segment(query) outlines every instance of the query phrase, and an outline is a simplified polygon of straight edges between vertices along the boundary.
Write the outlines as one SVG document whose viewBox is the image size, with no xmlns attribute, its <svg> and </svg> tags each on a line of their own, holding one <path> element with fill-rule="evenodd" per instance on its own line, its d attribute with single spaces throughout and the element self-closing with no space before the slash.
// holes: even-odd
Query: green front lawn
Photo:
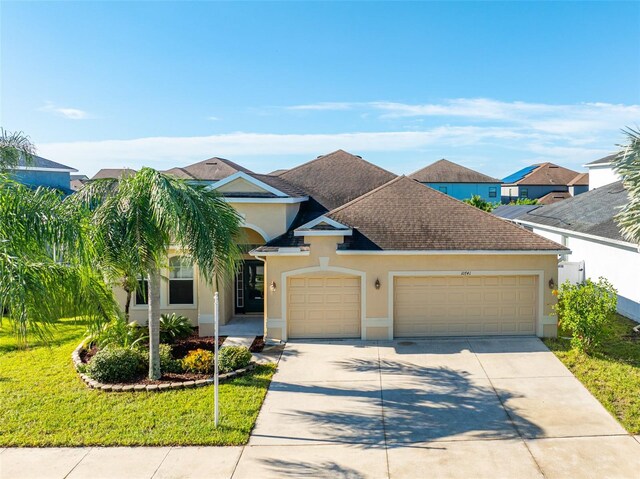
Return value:
<svg viewBox="0 0 640 479">
<path fill-rule="evenodd" d="M 142 445 L 236 445 L 246 443 L 262 403 L 275 368 L 271 366 L 261 366 L 246 375 L 220 385 L 220 427 L 216 429 L 213 423 L 213 387 L 155 393 L 107 393 L 88 389 L 78 377 L 73 367 L 70 356 L 86 329 L 84 325 L 65 320 L 59 323 L 54 340 L 48 347 L 36 343 L 26 350 L 19 350 L 6 322 L 0 330 L 0 446 L 76 446 L 99 445 L 107 446 Z"/>
<path fill-rule="evenodd" d="M 631 434 L 640 434 L 640 335 L 630 337 L 633 333 L 631 329 L 636 323 L 620 315 L 616 315 L 613 325 L 612 337 L 603 343 L 599 351 L 588 356 L 577 352 L 570 349 L 569 341 L 561 339 L 544 339 L 545 343 L 587 388 L 619 421 Z"/>
</svg>

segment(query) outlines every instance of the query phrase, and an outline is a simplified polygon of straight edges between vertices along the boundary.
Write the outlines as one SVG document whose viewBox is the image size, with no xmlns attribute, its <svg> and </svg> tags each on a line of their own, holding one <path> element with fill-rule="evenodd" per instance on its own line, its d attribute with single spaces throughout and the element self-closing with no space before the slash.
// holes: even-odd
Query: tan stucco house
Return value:
<svg viewBox="0 0 640 479">
<path fill-rule="evenodd" d="M 341 149 L 292 169 L 262 176 L 218 157 L 173 171 L 181 176 L 210 183 L 241 215 L 244 222 L 242 244 L 246 259 L 234 278 L 220 286 L 221 320 L 224 324 L 236 315 L 253 314 L 264 316 L 265 336 L 275 339 L 314 338 L 390 339 L 396 337 L 475 335 L 556 335 L 556 318 L 552 315 L 553 289 L 557 283 L 558 255 L 568 252 L 563 246 L 407 178 L 397 176 Z M 178 252 L 171 252 L 161 297 L 163 312 L 176 312 L 189 316 L 204 336 L 213 332 L 213 289 L 198 279 L 197 269 L 180 259 Z M 134 319 L 144 322 L 147 313 L 142 294 L 131 308 Z"/>
</svg>

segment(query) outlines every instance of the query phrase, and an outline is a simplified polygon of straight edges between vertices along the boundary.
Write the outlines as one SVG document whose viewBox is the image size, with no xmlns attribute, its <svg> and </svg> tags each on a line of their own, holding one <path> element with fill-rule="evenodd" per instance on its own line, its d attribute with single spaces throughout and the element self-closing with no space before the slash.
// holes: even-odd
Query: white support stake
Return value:
<svg viewBox="0 0 640 479">
<path fill-rule="evenodd" d="M 218 335 L 219 315 L 219 303 L 218 292 L 214 292 L 214 331 L 215 339 L 214 348 L 215 354 L 214 377 L 214 407 L 215 411 L 214 416 L 214 421 L 215 427 L 218 427 L 219 419 L 219 403 L 218 396 L 219 374 L 218 349 L 219 333 Z"/>
</svg>

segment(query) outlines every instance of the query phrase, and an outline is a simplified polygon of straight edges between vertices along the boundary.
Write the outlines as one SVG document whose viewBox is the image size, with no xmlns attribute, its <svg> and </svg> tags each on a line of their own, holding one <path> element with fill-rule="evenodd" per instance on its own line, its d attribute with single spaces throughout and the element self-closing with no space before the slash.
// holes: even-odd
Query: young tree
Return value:
<svg viewBox="0 0 640 479">
<path fill-rule="evenodd" d="M 20 342 L 24 345 L 30 333 L 46 340 L 50 335 L 50 328 L 60 317 L 81 315 L 97 321 L 107 320 L 117 313 L 117 305 L 110 290 L 103 281 L 101 274 L 93 268 L 94 249 L 86 237 L 90 226 L 81 212 L 68 204 L 58 192 L 44 188 L 32 189 L 12 180 L 0 171 L 0 321 L 4 317 L 10 323 Z M 0 170 L 14 168 L 22 157 L 27 164 L 36 149 L 23 134 L 12 134 L 2 130 L 0 137 Z"/>
<path fill-rule="evenodd" d="M 154 380 L 160 377 L 159 339 L 161 268 L 166 265 L 169 248 L 173 246 L 198 266 L 201 277 L 209 283 L 230 278 L 240 257 L 240 252 L 235 240 L 238 236 L 241 218 L 235 210 L 216 192 L 203 186 L 193 185 L 150 168 L 143 168 L 134 175 L 114 180 L 104 180 L 87 184 L 80 192 L 76 193 L 74 201 L 80 202 L 92 210 L 92 220 L 95 226 L 94 242 L 100 253 L 105 269 L 111 269 L 115 275 L 125 273 L 131 278 L 144 277 L 149 281 L 148 302 L 149 306 L 148 321 L 150 346 L 149 351 L 149 377 Z"/>
<path fill-rule="evenodd" d="M 622 233 L 625 238 L 629 241 L 640 245 L 640 131 L 629 129 L 625 131 L 628 139 L 628 142 L 618 154 L 615 159 L 614 164 L 614 168 L 621 176 L 625 187 L 629 195 L 629 202 L 616 217 Z"/>
<path fill-rule="evenodd" d="M 475 195 L 470 198 L 462 201 L 467 204 L 474 206 L 486 212 L 490 212 L 494 209 L 495 205 L 492 203 L 483 199 L 480 195 Z"/>
</svg>

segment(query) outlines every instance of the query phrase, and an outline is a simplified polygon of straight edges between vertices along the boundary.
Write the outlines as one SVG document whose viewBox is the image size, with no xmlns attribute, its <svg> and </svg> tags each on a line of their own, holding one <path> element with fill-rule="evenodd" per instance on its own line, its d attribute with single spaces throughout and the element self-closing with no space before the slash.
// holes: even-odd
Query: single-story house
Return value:
<svg viewBox="0 0 640 479">
<path fill-rule="evenodd" d="M 409 175 L 409 177 L 423 184 L 460 200 L 468 199 L 476 195 L 489 202 L 496 202 L 500 201 L 500 193 L 501 181 L 445 159 L 442 159 Z"/>
<path fill-rule="evenodd" d="M 578 182 L 583 182 L 584 178 L 578 172 L 547 162 L 548 163 L 537 164 L 526 167 L 506 177 L 502 181 L 502 202 L 507 203 L 520 199 L 540 199 L 551 193 L 570 192 L 570 184 L 574 180 Z M 581 188 L 573 189 L 576 194 L 583 192 Z"/>
<path fill-rule="evenodd" d="M 622 178 L 613 169 L 613 162 L 617 154 L 616 153 L 593 161 L 584 165 L 589 170 L 589 190 L 594 189 L 620 180 Z"/>
<path fill-rule="evenodd" d="M 511 217 L 514 222 L 530 229 L 536 233 L 569 248 L 570 252 L 565 253 L 560 264 L 560 281 L 568 279 L 577 283 L 585 278 L 596 280 L 600 277 L 608 279 L 618 291 L 618 311 L 625 316 L 640 322 L 640 284 L 637 279 L 640 268 L 640 257 L 639 246 L 624 239 L 614 217 L 628 202 L 628 195 L 621 181 L 616 181 L 559 203 L 526 210 L 521 209 L 519 214 L 509 211 L 503 212 Z M 500 210 L 496 209 L 494 214 L 503 214 Z"/>
<path fill-rule="evenodd" d="M 570 196 L 576 196 L 589 190 L 589 172 L 585 173 L 580 173 L 573 179 L 568 183 L 569 190 Z"/>
<path fill-rule="evenodd" d="M 59 190 L 67 195 L 72 193 L 70 185 L 71 180 L 70 175 L 78 170 L 42 157 L 34 155 L 28 165 L 23 158 L 20 159 L 17 166 L 10 170 L 10 176 L 17 181 L 24 184 L 35 188 L 40 186 Z"/>
<path fill-rule="evenodd" d="M 239 170 L 210 184 L 242 215 L 244 235 L 238 240 L 247 254 L 235 277 L 220 287 L 220 319 L 223 324 L 237 315 L 262 315 L 266 337 L 277 339 L 324 338 L 388 339 L 398 337 L 453 335 L 556 335 L 556 318 L 552 316 L 553 288 L 557 282 L 558 254 L 568 254 L 567 248 L 403 176 L 399 177 L 354 155 L 339 150 L 274 176 Z M 190 317 L 203 336 L 213 333 L 213 289 L 198 278 L 197 267 L 184 262 L 177 251 L 171 251 L 161 295 L 162 313 L 176 312 Z M 143 295 L 139 295 L 131 309 L 132 318 L 144 323 L 148 311 Z"/>
</svg>

